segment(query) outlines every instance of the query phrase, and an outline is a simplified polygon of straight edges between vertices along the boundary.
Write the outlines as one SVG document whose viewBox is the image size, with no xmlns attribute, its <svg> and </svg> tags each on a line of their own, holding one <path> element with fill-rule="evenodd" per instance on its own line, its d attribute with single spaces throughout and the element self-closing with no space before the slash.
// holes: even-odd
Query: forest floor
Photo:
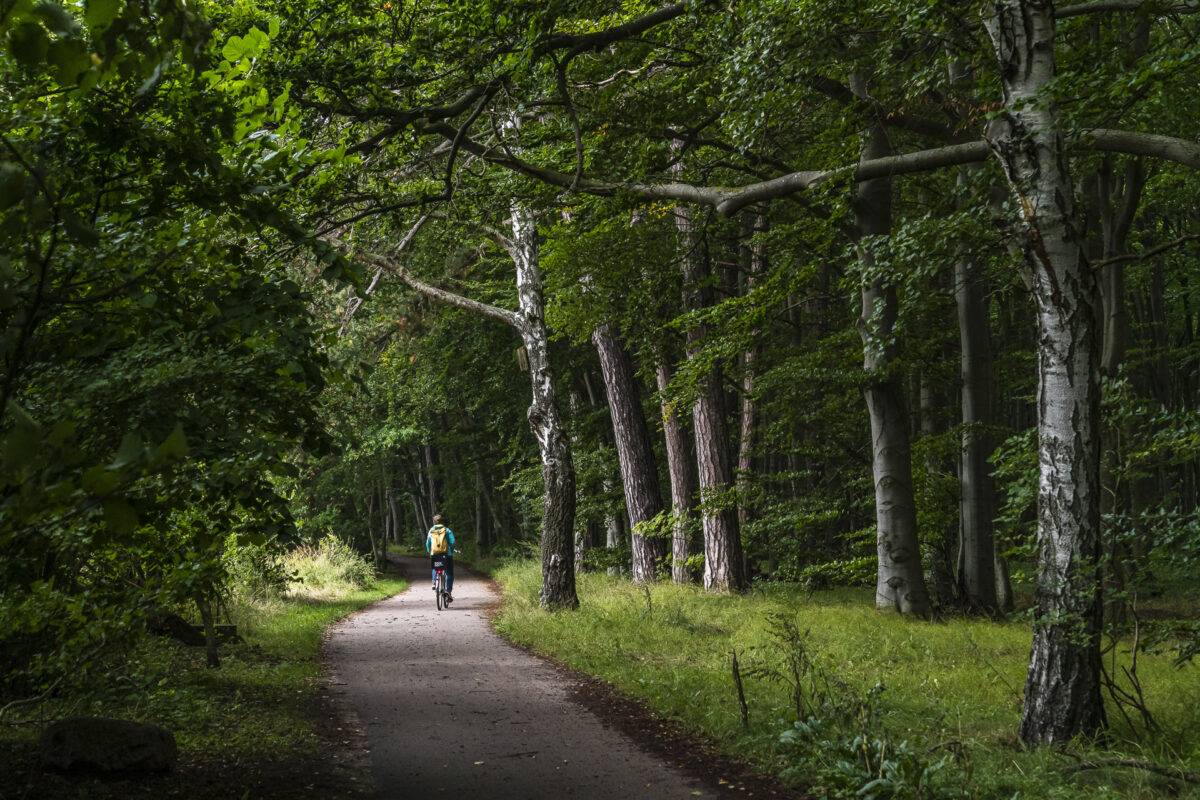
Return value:
<svg viewBox="0 0 1200 800">
<path fill-rule="evenodd" d="M 427 585 L 426 559 L 393 558 L 393 564 L 415 587 L 358 612 L 329 631 L 325 649 L 328 675 L 311 694 L 298 698 L 315 736 L 312 747 L 273 757 L 243 753 L 235 745 L 214 756 L 183 750 L 173 772 L 149 776 L 66 775 L 39 769 L 35 738 L 7 737 L 0 754 L 0 800 L 76 798 L 326 798 L 391 798 L 432 792 L 473 796 L 482 791 L 495 800 L 560 795 L 584 797 L 804 797 L 719 752 L 712 743 L 659 716 L 604 681 L 523 651 L 491 631 L 490 620 L 501 604 L 498 586 L 458 565 L 453 607 L 438 613 Z"/>
</svg>

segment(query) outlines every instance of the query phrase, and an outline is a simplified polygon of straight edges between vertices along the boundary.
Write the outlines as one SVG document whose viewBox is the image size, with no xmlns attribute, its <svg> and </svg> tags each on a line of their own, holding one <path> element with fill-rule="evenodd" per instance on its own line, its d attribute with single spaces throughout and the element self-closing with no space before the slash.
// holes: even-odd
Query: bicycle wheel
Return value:
<svg viewBox="0 0 1200 800">
<path fill-rule="evenodd" d="M 444 605 L 445 579 L 444 573 L 439 572 L 437 577 L 435 594 L 436 598 L 437 609 L 441 611 Z"/>
</svg>

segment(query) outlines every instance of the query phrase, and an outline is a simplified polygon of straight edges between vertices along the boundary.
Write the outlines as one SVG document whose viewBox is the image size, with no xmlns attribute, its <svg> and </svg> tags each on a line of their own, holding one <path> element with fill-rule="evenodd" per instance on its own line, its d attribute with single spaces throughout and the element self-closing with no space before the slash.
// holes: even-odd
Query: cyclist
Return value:
<svg viewBox="0 0 1200 800">
<path fill-rule="evenodd" d="M 443 514 L 438 514 L 433 517 L 434 524 L 427 533 L 426 548 L 431 558 L 436 555 L 444 555 L 444 571 L 446 575 L 446 602 L 453 602 L 452 591 L 454 579 L 453 564 L 453 557 L 455 542 L 454 535 L 446 525 L 447 519 Z M 432 569 L 432 578 L 436 591 L 436 569 Z"/>
</svg>

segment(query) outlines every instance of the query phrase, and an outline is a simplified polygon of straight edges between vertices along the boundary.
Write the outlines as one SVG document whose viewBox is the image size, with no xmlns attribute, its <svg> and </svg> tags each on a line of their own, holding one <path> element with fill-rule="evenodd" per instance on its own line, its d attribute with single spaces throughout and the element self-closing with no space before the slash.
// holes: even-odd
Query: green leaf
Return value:
<svg viewBox="0 0 1200 800">
<path fill-rule="evenodd" d="M 64 227 L 68 235 L 73 241 L 86 246 L 94 246 L 100 242 L 100 235 L 96 230 L 74 214 L 68 213 L 63 216 Z"/>
<path fill-rule="evenodd" d="M 236 63 L 242 59 L 246 53 L 251 47 L 249 43 L 241 37 L 235 35 L 230 37 L 226 44 L 223 47 L 221 52 L 224 59 L 232 63 Z"/>
<path fill-rule="evenodd" d="M 81 485 L 84 491 L 94 495 L 104 495 L 113 491 L 116 487 L 118 482 L 116 473 L 102 465 L 96 465 L 86 470 L 83 475 Z"/>
<path fill-rule="evenodd" d="M 131 532 L 138 525 L 138 515 L 131 505 L 122 497 L 110 497 L 105 500 L 103 506 L 104 519 L 108 527 L 117 534 L 125 534 Z"/>
<path fill-rule="evenodd" d="M 127 432 L 123 438 L 112 466 L 117 468 L 136 463 L 142 457 L 144 450 L 144 443 L 141 437 L 136 434 Z"/>
<path fill-rule="evenodd" d="M 20 202 L 24 197 L 26 174 L 25 170 L 19 165 L 11 162 L 0 163 L 0 212 Z"/>
<path fill-rule="evenodd" d="M 23 22 L 10 35 L 10 51 L 16 59 L 27 66 L 34 67 L 40 66 L 46 54 L 49 42 L 44 30 L 40 25 L 30 22 Z"/>
<path fill-rule="evenodd" d="M 94 30 L 107 28 L 120 13 L 125 0 L 86 0 L 84 18 L 87 25 Z"/>
<path fill-rule="evenodd" d="M 76 36 L 82 32 L 79 23 L 71 13 L 58 3 L 47 0 L 36 5 L 33 12 L 43 19 L 50 30 L 57 34 L 65 36 Z"/>
<path fill-rule="evenodd" d="M 173 430 L 163 442 L 155 449 L 155 462 L 171 461 L 185 458 L 188 452 L 188 448 L 182 425 L 177 423 Z"/>
<path fill-rule="evenodd" d="M 6 468 L 11 470 L 18 469 L 30 463 L 36 458 L 41 442 L 41 436 L 39 430 L 23 427 L 15 427 L 0 440 L 0 454 L 3 458 Z"/>
</svg>

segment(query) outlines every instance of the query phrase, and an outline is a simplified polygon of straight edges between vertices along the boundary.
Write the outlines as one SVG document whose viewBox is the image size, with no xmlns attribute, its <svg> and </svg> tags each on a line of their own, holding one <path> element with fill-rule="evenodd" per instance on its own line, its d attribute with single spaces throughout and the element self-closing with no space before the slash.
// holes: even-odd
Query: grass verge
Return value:
<svg viewBox="0 0 1200 800">
<path fill-rule="evenodd" d="M 317 764 L 324 741 L 314 727 L 319 713 L 317 693 L 322 671 L 321 646 L 324 630 L 332 623 L 380 599 L 407 589 L 406 582 L 386 575 L 348 583 L 328 579 L 293 585 L 280 596 L 230 602 L 229 615 L 238 625 L 243 641 L 221 645 L 221 667 L 206 669 L 203 648 L 187 647 L 165 637 L 148 637 L 132 648 L 107 655 L 76 688 L 0 724 L 0 773 L 10 776 L 0 788 L 0 797 L 267 797 L 309 789 L 309 796 L 354 796 L 353 787 L 340 788 L 347 776 L 319 774 L 329 765 Z M 147 722 L 167 727 L 175 736 L 180 752 L 180 767 L 168 776 L 111 780 L 43 774 L 36 769 L 36 742 L 44 723 L 68 716 L 104 716 Z"/>
<path fill-rule="evenodd" d="M 498 630 L 518 642 L 606 680 L 789 783 L 808 786 L 813 795 L 832 797 L 1144 798 L 1200 796 L 1200 787 L 1181 779 L 1129 767 L 1079 768 L 1106 759 L 1146 761 L 1200 773 L 1200 675 L 1195 666 L 1173 667 L 1170 656 L 1138 655 L 1137 674 L 1162 734 L 1148 735 L 1135 716 L 1132 725 L 1112 709 L 1110 739 L 1104 749 L 1083 742 L 1028 752 L 1015 740 L 1031 634 L 1027 624 L 960 619 L 928 623 L 874 612 L 869 592 L 839 590 L 808 595 L 796 586 L 767 584 L 742 597 L 720 596 L 669 584 L 641 588 L 605 575 L 579 575 L 581 610 L 551 615 L 536 605 L 541 572 L 535 563 L 513 563 L 496 571 L 505 588 L 505 605 L 496 622 Z M 1113 675 L 1130 665 L 1129 643 L 1119 643 L 1110 654 Z M 731 668 L 736 653 L 745 701 L 745 719 Z"/>
</svg>

